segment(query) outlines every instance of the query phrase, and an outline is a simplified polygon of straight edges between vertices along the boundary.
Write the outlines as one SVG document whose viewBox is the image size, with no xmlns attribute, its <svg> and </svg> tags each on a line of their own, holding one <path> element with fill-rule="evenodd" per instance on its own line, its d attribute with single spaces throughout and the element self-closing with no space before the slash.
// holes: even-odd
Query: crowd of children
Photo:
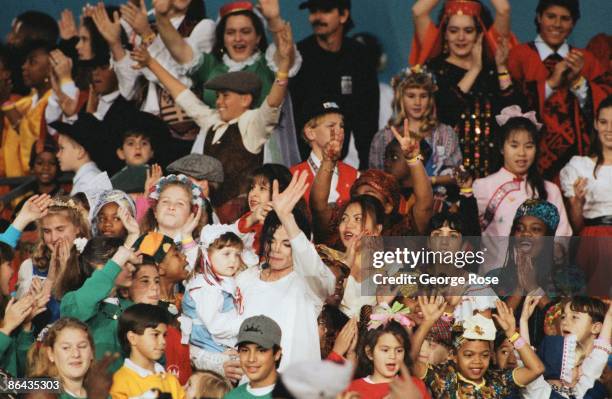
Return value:
<svg viewBox="0 0 612 399">
<path fill-rule="evenodd" d="M 531 43 L 519 44 L 511 29 L 509 0 L 490 0 L 495 16 L 478 0 L 416 0 L 412 7 L 415 31 L 409 65 L 391 81 L 392 98 L 379 109 L 351 108 L 363 102 L 366 69 L 380 61 L 363 56 L 359 66 L 347 60 L 367 48 L 345 36 L 352 26 L 349 0 L 307 0 L 299 8 L 308 10 L 315 35 L 295 45 L 290 24 L 282 19 L 280 0 L 236 1 L 221 6 L 216 23 L 207 18 L 203 0 L 131 0 L 121 6 L 85 5 L 78 24 L 69 10 L 57 21 L 39 10 L 18 15 L 0 52 L 1 173 L 3 177 L 32 176 L 31 191 L 2 207 L 4 230 L 0 237 L 0 378 L 53 378 L 62 384 L 52 392 L 0 392 L 8 397 L 105 398 L 278 398 L 375 399 L 612 398 L 612 319 L 610 267 L 612 223 L 612 67 L 610 38 L 592 47 L 598 54 L 569 46 L 567 39 L 580 18 L 579 0 L 539 0 L 535 13 L 538 35 Z M 412 277 L 462 278 L 476 273 L 500 284 L 441 285 L 407 284 L 391 289 L 372 289 L 372 252 L 393 243 L 392 236 L 401 236 L 450 255 L 481 248 L 490 253 L 478 267 L 424 261 L 409 270 Z M 391 117 L 382 130 L 365 133 L 359 118 L 371 119 L 386 111 Z M 304 79 L 320 69 L 321 85 L 340 74 L 332 92 Z M 403 265 L 394 264 L 384 271 L 389 279 L 402 275 Z M 442 2 L 439 22 L 429 15 Z M 62 183 L 62 173 L 72 177 L 71 185 Z"/>
</svg>

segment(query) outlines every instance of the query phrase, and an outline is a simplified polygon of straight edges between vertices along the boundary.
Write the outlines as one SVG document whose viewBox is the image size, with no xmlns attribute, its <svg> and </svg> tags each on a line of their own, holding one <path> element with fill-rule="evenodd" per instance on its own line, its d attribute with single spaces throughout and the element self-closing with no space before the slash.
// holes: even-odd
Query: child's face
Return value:
<svg viewBox="0 0 612 399">
<path fill-rule="evenodd" d="M 248 378 L 251 385 L 258 385 L 257 383 L 267 380 L 275 370 L 275 362 L 279 360 L 281 355 L 280 351 L 278 351 L 275 356 L 273 349 L 266 349 L 254 343 L 246 343 L 239 346 L 238 350 L 241 366 L 243 370 Z"/>
<path fill-rule="evenodd" d="M 445 346 L 433 341 L 429 339 L 423 342 L 419 355 L 419 361 L 428 364 L 435 365 L 443 363 L 448 360 L 449 352 L 448 348 Z"/>
<path fill-rule="evenodd" d="M 128 290 L 130 299 L 135 303 L 144 303 L 153 305 L 157 305 L 159 303 L 160 295 L 160 279 L 158 270 L 156 265 L 142 265 L 132 277 L 132 283 Z"/>
<path fill-rule="evenodd" d="M 271 199 L 270 190 L 270 183 L 265 178 L 261 177 L 256 177 L 248 193 L 248 202 L 249 208 L 252 212 L 259 204 L 263 204 L 269 202 Z"/>
<path fill-rule="evenodd" d="M 340 238 L 345 247 L 348 247 L 365 229 L 366 235 L 379 235 L 382 229 L 382 225 L 376 225 L 372 217 L 368 214 L 363 212 L 360 204 L 356 203 L 351 203 L 346 208 L 342 216 L 338 227 Z"/>
<path fill-rule="evenodd" d="M 14 273 L 13 269 L 10 262 L 6 261 L 0 264 L 0 290 L 3 296 L 8 296 L 10 293 L 9 283 Z"/>
<path fill-rule="evenodd" d="M 60 239 L 67 242 L 71 245 L 79 233 L 79 229 L 71 222 L 69 218 L 61 213 L 53 214 L 44 217 L 41 221 L 41 226 L 44 242 L 51 251 Z"/>
<path fill-rule="evenodd" d="M 601 323 L 594 323 L 591 317 L 588 313 L 575 311 L 571 309 L 571 302 L 568 302 L 564 307 L 561 317 L 561 332 L 564 337 L 570 335 L 575 335 L 579 343 L 585 343 L 600 331 Z"/>
<path fill-rule="evenodd" d="M 196 399 L 202 396 L 201 394 L 204 392 L 201 385 L 202 384 L 201 380 L 203 379 L 203 375 L 200 373 L 195 373 L 197 374 L 192 374 L 184 387 L 185 393 L 185 399 Z"/>
<path fill-rule="evenodd" d="M 166 187 L 161 193 L 154 213 L 157 221 L 160 228 L 173 230 L 181 228 L 186 222 L 191 212 L 191 198 L 184 187 L 175 185 L 171 185 Z"/>
<path fill-rule="evenodd" d="M 463 242 L 462 239 L 462 234 L 458 231 L 451 228 L 446 224 L 442 227 L 434 230 L 430 233 L 430 249 L 438 251 L 448 251 L 455 252 L 460 250 Z"/>
<path fill-rule="evenodd" d="M 491 360 L 491 354 L 490 345 L 488 341 L 477 340 L 477 341 L 466 340 L 460 347 L 456 356 L 455 356 L 457 365 L 459 370 L 464 377 L 474 381 L 479 382 L 488 368 Z"/>
<path fill-rule="evenodd" d="M 104 95 L 109 94 L 118 89 L 118 84 L 117 77 L 113 69 L 106 65 L 104 66 L 98 66 L 93 69 L 92 74 L 92 85 L 94 90 L 96 94 L 100 95 Z"/>
<path fill-rule="evenodd" d="M 390 333 L 383 333 L 378 339 L 373 349 L 367 347 L 368 356 L 373 363 L 374 373 L 374 377 L 386 379 L 390 379 L 396 376 L 400 369 L 401 364 L 404 362 L 405 350 L 403 343 Z"/>
<path fill-rule="evenodd" d="M 86 332 L 77 328 L 65 327 L 58 335 L 55 343 L 53 347 L 48 349 L 47 353 L 49 358 L 56 366 L 60 377 L 64 379 L 80 379 L 84 377 L 88 370 L 94 357 L 93 349 L 91 345 Z"/>
<path fill-rule="evenodd" d="M 239 248 L 231 246 L 227 246 L 220 249 L 209 251 L 209 258 L 216 273 L 222 276 L 229 277 L 234 276 L 239 269 L 241 264 L 241 256 L 242 250 Z"/>
<path fill-rule="evenodd" d="M 512 369 L 517 368 L 518 364 L 513 345 L 507 340 L 504 340 L 502 344 L 495 352 L 496 362 L 497 366 L 501 369 Z"/>
<path fill-rule="evenodd" d="M 536 144 L 534 141 L 532 136 L 525 130 L 517 130 L 509 134 L 503 145 L 503 149 L 504 167 L 510 172 L 516 175 L 523 175 L 527 174 L 529 167 L 534 163 L 536 152 Z"/>
<path fill-rule="evenodd" d="M 268 264 L 272 270 L 283 270 L 293 266 L 292 251 L 290 241 L 285 229 L 282 225 L 277 228 L 270 243 L 270 247 Z"/>
<path fill-rule="evenodd" d="M 216 106 L 220 119 L 226 122 L 228 122 L 239 117 L 248 110 L 251 103 L 251 96 L 229 91 L 218 91 L 217 93 Z"/>
<path fill-rule="evenodd" d="M 129 166 L 137 166 L 147 164 L 154 154 L 152 146 L 149 138 L 141 135 L 131 135 L 124 139 L 122 147 L 116 151 L 118 158 L 124 161 Z"/>
<path fill-rule="evenodd" d="M 42 152 L 36 156 L 33 166 L 33 173 L 36 177 L 37 181 L 41 184 L 50 184 L 55 180 L 57 176 L 58 166 L 58 162 L 56 157 L 54 153 L 48 152 Z"/>
<path fill-rule="evenodd" d="M 429 107 L 430 101 L 430 95 L 428 91 L 422 88 L 418 88 L 406 88 L 403 94 L 402 101 L 405 113 L 410 118 L 416 120 L 421 120 L 425 114 Z"/>
<path fill-rule="evenodd" d="M 108 237 L 124 237 L 127 233 L 122 222 L 118 216 L 117 212 L 119 208 L 117 203 L 112 202 L 103 206 L 96 217 L 97 228 L 100 235 Z"/>
<path fill-rule="evenodd" d="M 167 324 L 160 323 L 154 328 L 146 328 L 142 335 L 137 334 L 132 331 L 128 332 L 128 339 L 130 343 L 132 355 L 134 355 L 134 352 L 138 352 L 141 356 L 150 361 L 158 361 L 164 354 L 166 343 Z"/>
<path fill-rule="evenodd" d="M 332 131 L 336 140 L 342 143 L 344 140 L 344 123 L 342 114 L 331 113 L 319 117 L 315 127 L 305 126 L 304 131 L 305 136 L 312 148 L 322 152 L 323 150 L 332 137 Z"/>
<path fill-rule="evenodd" d="M 177 282 L 183 281 L 187 278 L 188 274 L 186 267 L 188 263 L 184 254 L 173 245 L 159 265 L 160 271 L 160 275 L 163 275 L 165 279 Z"/>
<path fill-rule="evenodd" d="M 386 149 L 385 153 L 384 162 L 384 171 L 395 176 L 399 180 L 404 180 L 410 178 L 410 171 L 405 158 L 403 154 L 399 145 L 392 144 L 390 148 Z"/>
<path fill-rule="evenodd" d="M 82 147 L 75 142 L 67 136 L 59 133 L 58 144 L 58 148 L 57 157 L 61 171 L 72 171 L 76 172 L 78 169 L 80 164 Z"/>
<path fill-rule="evenodd" d="M 539 218 L 531 216 L 523 216 L 518 220 L 514 234 L 516 241 L 517 248 L 522 252 L 532 257 L 539 255 L 543 248 L 545 243 L 543 238 L 546 234 L 547 228 L 544 222 Z"/>
</svg>

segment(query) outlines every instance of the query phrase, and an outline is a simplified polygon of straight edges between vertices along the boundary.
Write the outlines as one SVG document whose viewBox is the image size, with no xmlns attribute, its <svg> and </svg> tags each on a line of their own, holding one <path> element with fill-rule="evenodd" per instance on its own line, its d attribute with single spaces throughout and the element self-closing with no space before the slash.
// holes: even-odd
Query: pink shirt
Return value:
<svg viewBox="0 0 612 399">
<path fill-rule="evenodd" d="M 479 272 L 485 273 L 495 268 L 502 267 L 507 249 L 507 240 L 494 240 L 493 237 L 509 237 L 516 211 L 523 202 L 531 198 L 533 193 L 527 182 L 523 179 L 517 186 L 518 190 L 509 192 L 498 204 L 492 221 L 482 232 L 483 242 L 489 253 L 483 266 Z M 491 199 L 497 191 L 499 187 L 514 180 L 516 176 L 502 167 L 499 171 L 484 178 L 476 179 L 473 185 L 473 191 L 478 204 L 479 216 L 482 219 Z M 560 214 L 560 221 L 554 236 L 572 236 L 572 230 L 568 219 L 559 187 L 551 182 L 545 180 L 545 187 L 547 191 L 547 201 L 556 206 Z M 497 251 L 494 256 L 492 250 Z"/>
</svg>

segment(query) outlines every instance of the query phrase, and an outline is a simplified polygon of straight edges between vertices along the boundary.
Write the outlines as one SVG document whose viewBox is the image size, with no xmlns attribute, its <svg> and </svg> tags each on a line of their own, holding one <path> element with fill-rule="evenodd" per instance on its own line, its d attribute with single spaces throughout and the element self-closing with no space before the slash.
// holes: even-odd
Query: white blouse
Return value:
<svg viewBox="0 0 612 399">
<path fill-rule="evenodd" d="M 597 178 L 594 177 L 593 173 L 595 166 L 595 161 L 589 157 L 583 156 L 573 156 L 570 161 L 560 172 L 560 181 L 562 190 L 565 197 L 570 198 L 574 196 L 574 191 L 573 184 L 577 178 L 583 177 L 588 179 L 586 196 L 583 211 L 584 218 L 589 219 L 605 216 L 612 215 L 612 165 L 600 165 L 597 171 Z"/>
</svg>

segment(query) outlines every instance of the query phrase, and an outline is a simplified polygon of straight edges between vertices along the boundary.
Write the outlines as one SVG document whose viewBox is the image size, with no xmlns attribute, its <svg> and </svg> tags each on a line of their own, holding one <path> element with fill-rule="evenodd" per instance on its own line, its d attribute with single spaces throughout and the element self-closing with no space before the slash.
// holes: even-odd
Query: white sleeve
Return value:
<svg viewBox="0 0 612 399">
<path fill-rule="evenodd" d="M 278 68 L 275 62 L 274 57 L 276 53 L 277 49 L 275 43 L 271 43 L 266 50 L 265 57 L 268 68 L 274 72 L 278 72 Z M 291 68 L 288 72 L 288 77 L 294 77 L 299 71 L 301 67 L 303 60 L 300 53 L 295 44 L 294 45 L 294 50 L 295 54 L 293 66 Z"/>
<path fill-rule="evenodd" d="M 326 265 L 322 261 L 314 246 L 307 238 L 303 232 L 301 232 L 291 240 L 292 254 L 294 271 L 303 278 L 308 286 L 315 295 L 323 301 L 329 296 L 334 293 L 336 280 L 335 276 Z"/>
<path fill-rule="evenodd" d="M 547 383 L 541 374 L 537 379 L 528 384 L 525 388 L 521 390 L 522 397 L 525 399 L 549 399 L 551 394 L 552 390 L 549 384 Z"/>
<path fill-rule="evenodd" d="M 16 297 L 18 299 L 25 295 L 28 292 L 32 282 L 33 276 L 33 264 L 31 259 L 27 259 L 21 263 L 18 274 L 17 286 Z"/>
<path fill-rule="evenodd" d="M 216 111 L 208 106 L 203 102 L 189 89 L 185 89 L 176 97 L 175 102 L 178 105 L 199 125 L 202 130 L 206 132 L 213 125 L 216 113 Z"/>
<path fill-rule="evenodd" d="M 135 94 L 136 90 L 136 81 L 143 71 L 132 68 L 133 62 L 127 53 L 121 60 L 115 60 L 111 58 L 112 67 L 117 77 L 120 94 L 127 100 L 131 100 Z"/>
<path fill-rule="evenodd" d="M 573 185 L 577 178 L 580 177 L 579 172 L 576 166 L 578 159 L 574 156 L 569 163 L 564 166 L 559 175 L 560 180 L 560 184 L 563 195 L 567 198 L 572 198 L 574 195 L 574 190 Z"/>
<path fill-rule="evenodd" d="M 224 300 L 220 288 L 209 286 L 203 286 L 201 289 L 196 291 L 192 296 L 196 306 L 196 312 L 199 318 L 213 337 L 216 342 L 231 347 L 235 345 L 239 329 L 242 322 L 242 317 L 236 312 L 235 308 L 227 312 L 221 312 Z"/>
<path fill-rule="evenodd" d="M 605 368 L 608 361 L 608 354 L 610 350 L 610 344 L 598 339 L 595 341 L 596 345 L 588 356 L 584 360 L 581 367 L 582 373 L 574 389 L 576 398 L 583 398 L 587 391 L 593 387 L 596 380 L 600 378 Z"/>
<path fill-rule="evenodd" d="M 277 125 L 280 117 L 281 107 L 274 108 L 269 105 L 266 98 L 259 108 L 245 112 L 238 120 L 239 129 L 241 133 L 245 148 L 252 153 L 256 154 L 260 152 Z"/>
</svg>

